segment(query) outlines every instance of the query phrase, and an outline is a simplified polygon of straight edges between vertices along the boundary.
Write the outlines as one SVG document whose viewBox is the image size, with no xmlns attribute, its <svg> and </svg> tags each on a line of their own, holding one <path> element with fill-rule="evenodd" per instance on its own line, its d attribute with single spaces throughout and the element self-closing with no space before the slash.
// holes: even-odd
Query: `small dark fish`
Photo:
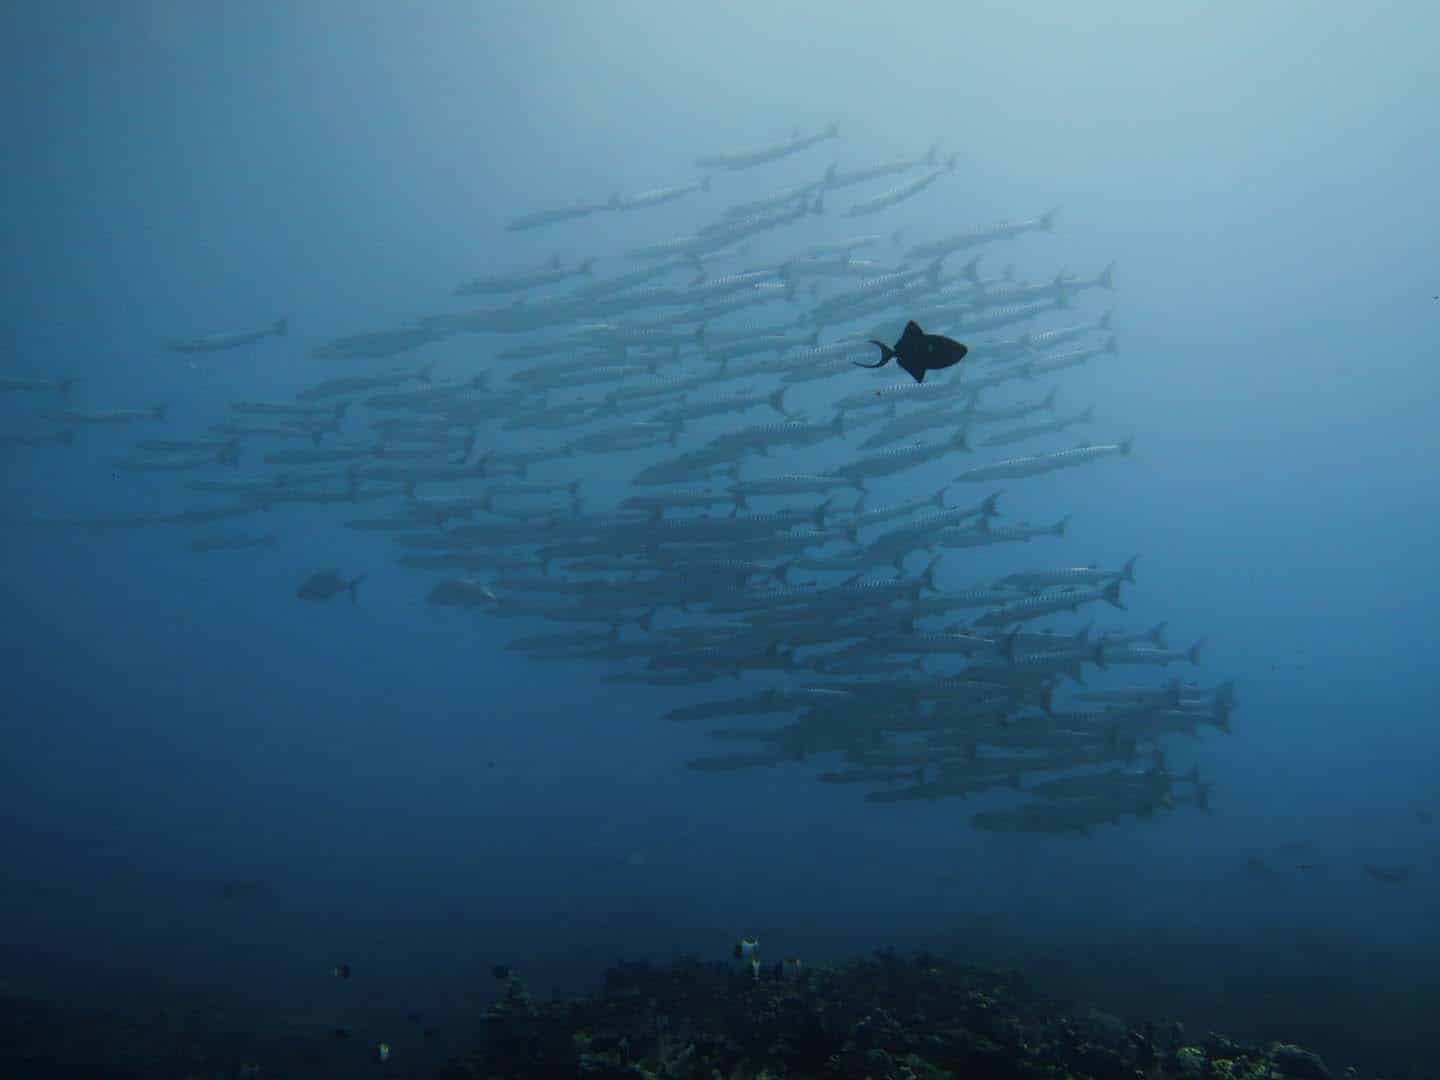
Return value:
<svg viewBox="0 0 1440 1080">
<path fill-rule="evenodd" d="M 423 1017 L 422 1013 L 418 1011 L 414 1011 L 407 1013 L 407 1021 L 414 1023 L 420 1023 Z"/>
<path fill-rule="evenodd" d="M 342 1040 L 351 1038 L 351 1034 L 347 1029 L 341 1028 L 335 1028 L 332 1033 L 333 1038 Z"/>
<path fill-rule="evenodd" d="M 882 359 L 874 364 L 852 361 L 856 366 L 872 369 L 880 368 L 893 359 L 917 382 L 923 382 L 927 372 L 944 369 L 955 365 L 968 354 L 967 346 L 942 335 L 926 334 L 914 320 L 908 322 L 900 338 L 893 348 L 873 339 L 871 343 L 882 349 Z"/>
<path fill-rule="evenodd" d="M 331 973 L 332 977 L 348 980 L 351 978 L 351 966 L 347 963 L 333 967 Z"/>
<path fill-rule="evenodd" d="M 508 979 L 512 974 L 513 970 L 510 965 L 498 964 L 492 968 L 492 976 L 497 980 L 503 980 Z"/>
<path fill-rule="evenodd" d="M 315 573 L 302 582 L 295 592 L 298 599 L 314 601 L 325 601 L 342 592 L 349 592 L 352 604 L 357 602 L 357 587 L 365 578 L 364 574 L 348 580 L 340 575 L 338 571 L 332 569 Z"/>
<path fill-rule="evenodd" d="M 1409 880 L 1411 868 L 1407 865 L 1381 866 L 1370 864 L 1364 864 L 1364 871 L 1376 880 L 1391 883 L 1403 883 Z"/>
</svg>

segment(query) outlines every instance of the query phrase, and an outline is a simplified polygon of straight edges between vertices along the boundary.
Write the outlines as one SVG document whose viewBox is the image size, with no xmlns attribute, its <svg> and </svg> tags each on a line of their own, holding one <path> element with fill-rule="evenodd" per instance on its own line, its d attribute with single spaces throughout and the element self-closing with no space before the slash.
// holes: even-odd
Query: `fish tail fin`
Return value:
<svg viewBox="0 0 1440 1080">
<path fill-rule="evenodd" d="M 1053 231 L 1055 219 L 1061 207 L 1056 206 L 1043 213 L 1039 219 L 1038 228 L 1044 231 Z"/>
<path fill-rule="evenodd" d="M 1071 515 L 1068 514 L 1062 517 L 1055 527 L 1054 534 L 1058 537 L 1064 537 L 1067 532 Z"/>
<path fill-rule="evenodd" d="M 930 561 L 920 576 L 920 581 L 923 586 L 933 591 L 938 591 L 935 581 L 935 571 L 942 559 L 943 554 L 937 554 Z"/>
<path fill-rule="evenodd" d="M 288 335 L 288 317 L 281 317 L 272 324 L 272 335 L 283 337 Z"/>
<path fill-rule="evenodd" d="M 161 403 L 151 407 L 151 415 L 154 420 L 163 422 L 167 419 L 168 411 L 168 403 Z"/>
<path fill-rule="evenodd" d="M 983 501 L 981 507 L 981 521 L 986 520 L 990 517 L 999 515 L 996 506 L 998 499 L 1003 493 L 1003 489 L 994 492 Z"/>
<path fill-rule="evenodd" d="M 979 266 L 982 256 L 977 254 L 968 261 L 962 269 L 963 276 L 973 284 L 979 285 L 981 281 L 979 270 Z"/>
<path fill-rule="evenodd" d="M 336 403 L 333 409 L 334 418 L 337 420 L 343 419 L 351 403 L 343 400 Z"/>
<path fill-rule="evenodd" d="M 969 441 L 967 428 L 962 427 L 957 430 L 952 438 L 951 443 L 952 447 L 958 450 L 969 452 L 973 449 Z"/>
<path fill-rule="evenodd" d="M 594 257 L 587 257 L 580 262 L 576 269 L 577 274 L 589 276 L 592 272 L 593 265 L 595 260 Z"/>
<path fill-rule="evenodd" d="M 837 163 L 832 162 L 827 168 L 821 182 L 826 186 L 832 185 L 838 169 Z"/>
<path fill-rule="evenodd" d="M 1121 441 L 1119 445 L 1121 455 L 1129 457 L 1133 446 L 1133 437 Z"/>
<path fill-rule="evenodd" d="M 711 176 L 708 174 L 703 176 L 699 183 L 700 191 L 709 193 L 711 189 Z"/>
<path fill-rule="evenodd" d="M 817 507 L 814 514 L 814 518 L 817 529 L 824 530 L 826 526 L 825 523 L 831 506 L 833 502 L 833 498 L 827 498 Z"/>
<path fill-rule="evenodd" d="M 1106 586 L 1102 593 L 1103 598 L 1112 606 L 1122 610 L 1126 609 L 1120 598 L 1120 593 L 1121 581 L 1117 578 Z"/>
<path fill-rule="evenodd" d="M 67 396 L 77 380 L 72 377 L 67 377 L 56 380 L 55 385 L 56 392 L 63 396 Z"/>
<path fill-rule="evenodd" d="M 64 446 L 73 446 L 75 434 L 73 430 L 67 430 L 61 434 L 61 440 Z"/>
<path fill-rule="evenodd" d="M 349 593 L 352 605 L 358 604 L 358 586 L 366 579 L 367 575 L 362 574 L 350 580 L 347 584 L 347 590 Z"/>
<path fill-rule="evenodd" d="M 1128 559 L 1122 568 L 1119 575 L 1120 580 L 1134 584 L 1136 580 L 1134 576 L 1134 568 L 1139 556 L 1137 554 Z"/>
<path fill-rule="evenodd" d="M 1118 339 L 1112 335 L 1109 339 L 1104 347 L 1104 351 L 1111 355 L 1118 355 Z"/>
<path fill-rule="evenodd" d="M 784 406 L 784 396 L 788 387 L 782 386 L 768 396 L 767 401 L 772 408 L 783 416 L 789 415 Z"/>
<path fill-rule="evenodd" d="M 1057 388 L 1052 388 L 1041 404 L 1043 408 L 1049 411 L 1054 411 Z"/>
<path fill-rule="evenodd" d="M 948 490 L 949 484 L 941 487 L 931 495 L 931 501 L 938 509 L 944 509 L 945 505 L 945 495 Z"/>
<path fill-rule="evenodd" d="M 1099 318 L 1096 322 L 1095 327 L 1101 330 L 1107 330 L 1111 329 L 1111 321 L 1113 314 L 1113 309 L 1107 309 Z"/>
<path fill-rule="evenodd" d="M 1103 269 L 1097 277 L 1096 282 L 1097 285 L 1108 290 L 1113 290 L 1113 274 L 1116 263 L 1111 260 Z"/>
<path fill-rule="evenodd" d="M 1200 662 L 1200 655 L 1206 640 L 1202 638 L 1194 643 L 1186 652 L 1187 658 L 1192 664 L 1198 666 Z"/>
<path fill-rule="evenodd" d="M 896 353 L 894 349 L 880 341 L 873 339 L 869 339 L 870 343 L 880 348 L 882 356 L 880 361 L 873 364 L 869 364 L 858 361 L 851 361 L 856 366 L 873 369 L 882 367 L 896 357 Z"/>
</svg>

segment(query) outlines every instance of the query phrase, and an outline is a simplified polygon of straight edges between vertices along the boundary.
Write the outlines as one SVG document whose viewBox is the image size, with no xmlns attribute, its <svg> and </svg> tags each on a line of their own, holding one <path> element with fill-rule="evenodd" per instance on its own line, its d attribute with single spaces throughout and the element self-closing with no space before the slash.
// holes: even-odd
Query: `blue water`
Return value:
<svg viewBox="0 0 1440 1080">
<path fill-rule="evenodd" d="M 1413 2 L 1337 12 L 1232 4 L 1178 11 L 1141 4 L 931 5 L 756 5 L 188 4 L 176 1 L 71 7 L 12 2 L 0 16 L 0 118 L 7 133 L 0 294 L 0 374 L 78 378 L 69 408 L 171 407 L 167 425 L 79 429 L 74 447 L 2 450 L 5 700 L 0 750 L 0 987 L 82 1003 L 198 991 L 286 1024 L 336 1026 L 423 1009 L 463 1026 L 492 994 L 491 964 L 514 963 L 537 993 L 587 991 L 616 957 L 724 956 L 740 933 L 818 963 L 882 946 L 935 947 L 1013 967 L 1118 1012 L 1313 1044 L 1332 1060 L 1412 1076 L 1440 997 L 1440 840 L 1416 811 L 1440 809 L 1434 610 L 1440 601 L 1435 246 L 1440 123 L 1430 92 L 1440 13 Z M 1171 758 L 1214 779 L 1213 804 L 1069 836 L 984 835 L 966 824 L 983 799 L 877 806 L 799 766 L 710 776 L 683 767 L 711 747 L 702 729 L 662 723 L 665 708 L 707 694 L 601 684 L 601 668 L 536 663 L 500 649 L 518 624 L 426 605 L 427 576 L 395 566 L 387 537 L 342 529 L 343 507 L 289 507 L 212 531 L 275 531 L 275 548 L 195 557 L 180 530 L 37 528 L 35 521 L 204 505 L 174 476 L 115 473 L 133 437 L 197 436 L 238 398 L 284 399 L 318 379 L 433 360 L 447 378 L 487 369 L 509 336 L 458 336 L 392 362 L 312 360 L 307 350 L 336 337 L 460 307 L 449 291 L 466 276 L 620 251 L 691 229 L 733 203 L 814 178 L 832 159 L 849 168 L 921 151 L 934 140 L 960 157 L 957 172 L 884 216 L 809 224 L 776 246 L 899 227 L 918 238 L 1061 206 L 1056 230 L 985 249 L 989 273 L 1010 261 L 1034 280 L 1117 262 L 1115 295 L 1085 298 L 1086 317 L 1113 302 L 1121 352 L 1060 377 L 1062 401 L 1098 407 L 1093 438 L 1135 437 L 1133 459 L 1012 484 L 1008 519 L 1074 517 L 1058 546 L 948 561 L 957 586 L 1004 566 L 1141 558 L 1127 613 L 1100 616 L 1106 629 L 1168 622 L 1173 644 L 1206 641 L 1201 680 L 1237 680 L 1235 732 L 1175 742 Z M 694 158 L 834 123 L 842 137 L 656 210 L 507 234 L 503 223 L 528 210 L 695 179 Z M 283 314 L 291 336 L 195 359 L 163 350 L 165 339 L 264 325 Z M 298 604 L 298 581 L 324 566 L 368 575 L 359 603 Z M 0 399 L 0 430 L 32 432 L 49 396 L 12 393 Z M 564 466 L 603 493 L 621 481 L 601 459 Z M 1364 864 L 1412 866 L 1408 883 L 1374 881 Z M 327 971 L 344 960 L 358 973 L 338 1000 Z M 264 884 L 251 898 L 216 896 L 233 879 Z M 896 498 L 930 488 L 901 477 Z"/>
</svg>

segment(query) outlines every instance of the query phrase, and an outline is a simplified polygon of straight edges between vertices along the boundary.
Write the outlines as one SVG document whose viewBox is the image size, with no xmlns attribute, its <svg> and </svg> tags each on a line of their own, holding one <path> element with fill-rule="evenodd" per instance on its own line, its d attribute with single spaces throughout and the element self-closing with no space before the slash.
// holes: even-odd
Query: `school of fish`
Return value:
<svg viewBox="0 0 1440 1080">
<path fill-rule="evenodd" d="M 969 819 L 985 831 L 1081 833 L 1102 824 L 1208 802 L 1210 783 L 1167 764 L 1170 739 L 1210 726 L 1229 733 L 1236 697 L 1232 682 L 1201 685 L 1169 672 L 1201 663 L 1202 643 L 1172 648 L 1161 626 L 1096 630 L 1082 618 L 1124 610 L 1138 558 L 1107 567 L 1066 560 L 1059 544 L 1096 504 L 1114 506 L 1133 447 L 1118 416 L 1100 442 L 1074 435 L 1105 418 L 1093 402 L 1059 404 L 1067 374 L 1117 355 L 1110 311 L 1084 311 L 1090 297 L 1113 289 L 1113 265 L 1087 278 L 1051 268 L 1034 280 L 981 268 L 997 247 L 1055 229 L 1057 211 L 964 228 L 958 163 L 934 147 L 905 159 L 817 166 L 813 182 L 739 194 L 743 175 L 840 139 L 838 126 L 697 159 L 700 176 L 643 192 L 605 194 L 511 220 L 508 231 L 563 234 L 566 222 L 613 213 L 635 226 L 624 250 L 486 270 L 454 286 L 451 310 L 317 344 L 299 364 L 348 366 L 288 397 L 237 401 L 202 432 L 136 440 L 115 473 L 172 473 L 194 502 L 179 509 L 30 524 L 189 528 L 188 552 L 236 559 L 277 539 L 262 523 L 278 504 L 310 506 L 322 523 L 389 536 L 395 565 L 445 618 L 514 622 L 508 649 L 575 669 L 600 685 L 644 683 L 674 697 L 668 720 L 711 724 L 721 751 L 688 762 L 695 771 L 798 768 L 826 783 L 862 785 L 873 803 L 942 799 L 999 789 L 1011 795 Z M 69 405 L 74 379 L 0 377 L 0 392 L 60 399 L 0 438 L 11 449 L 72 445 L 80 427 L 167 424 L 168 408 L 82 409 Z M 255 328 L 169 340 L 164 347 L 184 355 L 255 358 L 290 341 L 288 316 Z M 850 232 L 851 222 L 921 198 L 947 227 L 925 237 Z M 294 600 L 324 603 L 386 572 L 371 567 L 297 567 Z M 645 235 L 645 210 L 684 200 L 707 208 L 677 237 Z M 1065 472 L 1064 505 L 1047 512 L 1026 501 L 1025 480 Z M 946 343 L 944 363 L 913 359 L 931 342 Z M 877 347 L 911 374 L 875 371 Z M 849 187 L 895 185 L 851 199 Z M 248 531 L 210 531 L 243 519 Z"/>
</svg>

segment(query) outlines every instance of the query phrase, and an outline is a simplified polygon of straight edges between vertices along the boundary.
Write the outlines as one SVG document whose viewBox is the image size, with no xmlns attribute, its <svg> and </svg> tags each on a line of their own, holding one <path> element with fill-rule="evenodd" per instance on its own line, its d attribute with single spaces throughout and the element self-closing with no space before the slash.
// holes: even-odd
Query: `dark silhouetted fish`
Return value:
<svg viewBox="0 0 1440 1080">
<path fill-rule="evenodd" d="M 926 372 L 948 368 L 956 364 L 967 355 L 968 347 L 945 336 L 925 333 L 917 323 L 910 320 L 893 348 L 873 339 L 871 343 L 882 349 L 882 359 L 876 363 L 851 362 L 859 366 L 873 369 L 881 367 L 893 359 L 917 382 L 923 382 Z"/>
<path fill-rule="evenodd" d="M 364 579 L 364 574 L 348 580 L 342 577 L 338 571 L 332 569 L 314 573 L 297 588 L 296 595 L 298 599 L 314 601 L 328 600 L 339 593 L 349 591 L 352 604 L 357 602 L 356 588 Z"/>
</svg>

